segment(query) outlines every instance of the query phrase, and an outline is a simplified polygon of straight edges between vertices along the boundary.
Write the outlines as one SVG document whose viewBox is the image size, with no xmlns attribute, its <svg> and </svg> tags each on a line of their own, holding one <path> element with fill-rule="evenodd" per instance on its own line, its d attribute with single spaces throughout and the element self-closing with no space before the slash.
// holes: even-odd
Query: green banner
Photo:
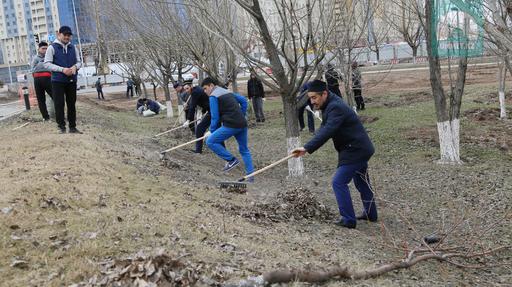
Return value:
<svg viewBox="0 0 512 287">
<path fill-rule="evenodd" d="M 483 38 L 484 32 L 482 26 L 484 22 L 483 7 L 483 0 L 435 0 L 431 23 L 433 23 L 431 31 L 435 33 L 433 38 L 432 47 L 437 56 L 442 57 L 475 57 L 483 55 Z"/>
</svg>

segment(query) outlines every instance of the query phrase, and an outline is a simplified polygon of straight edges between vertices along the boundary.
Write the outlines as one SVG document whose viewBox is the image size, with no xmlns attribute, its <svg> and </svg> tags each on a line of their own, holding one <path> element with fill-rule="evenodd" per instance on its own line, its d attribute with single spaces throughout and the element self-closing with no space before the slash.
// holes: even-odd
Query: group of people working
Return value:
<svg viewBox="0 0 512 287">
<path fill-rule="evenodd" d="M 322 125 L 315 135 L 305 146 L 291 152 L 296 158 L 313 153 L 331 138 L 338 153 L 338 166 L 332 184 L 341 217 L 335 224 L 348 228 L 355 228 L 358 220 L 377 221 L 377 209 L 368 174 L 368 162 L 374 152 L 374 147 L 367 133 L 355 112 L 335 93 L 330 91 L 327 84 L 319 79 L 306 84 L 304 92 L 315 110 L 322 112 Z M 196 138 L 205 137 L 206 144 L 218 157 L 225 161 L 223 171 L 228 172 L 240 164 L 239 160 L 225 147 L 224 142 L 232 137 L 236 139 L 241 157 L 244 163 L 246 175 L 250 175 L 254 170 L 251 153 L 248 147 L 248 129 L 246 117 L 248 102 L 247 98 L 221 87 L 213 78 L 207 78 L 198 86 L 193 88 L 192 83 L 175 83 L 175 88 L 183 102 L 187 102 L 186 119 L 183 127 L 189 127 L 194 120 L 197 108 L 201 110 L 202 115 L 194 131 Z M 361 214 L 356 215 L 353 206 L 348 185 L 352 180 L 360 193 L 364 208 Z M 198 141 L 194 152 L 202 153 L 202 141 Z M 248 181 L 253 182 L 254 178 L 250 177 Z"/>
<path fill-rule="evenodd" d="M 313 81 L 305 85 L 303 93 L 307 95 L 308 103 L 316 110 L 322 112 L 322 125 L 311 140 L 302 147 L 291 152 L 296 157 L 301 157 L 307 154 L 312 154 L 331 138 L 338 153 L 338 166 L 332 181 L 332 185 L 339 208 L 340 220 L 335 223 L 345 228 L 355 228 L 358 220 L 377 221 L 377 209 L 368 174 L 368 162 L 374 152 L 374 147 L 367 133 L 355 112 L 341 99 L 341 92 L 333 91 L 336 86 L 328 77 L 329 84 L 320 80 Z M 206 78 L 199 87 L 192 87 L 192 83 L 174 85 L 179 94 L 188 95 L 185 126 L 190 126 L 195 117 L 196 109 L 201 109 L 202 117 L 193 131 L 197 138 L 205 137 L 206 145 L 219 157 L 225 161 L 223 171 L 228 172 L 241 163 L 225 146 L 224 142 L 232 137 L 236 139 L 247 176 L 254 172 L 252 156 L 248 146 L 248 127 L 246 116 L 248 105 L 247 99 L 222 87 L 212 78 Z M 71 42 L 72 32 L 68 26 L 62 26 L 58 32 L 58 39 L 50 45 L 43 42 L 39 44 L 38 56 L 34 60 L 32 64 L 35 87 L 40 110 L 45 121 L 49 119 L 45 98 L 45 91 L 51 96 L 55 104 L 56 120 L 60 133 L 66 133 L 66 125 L 64 117 L 64 106 L 67 105 L 69 129 L 69 133 L 81 133 L 76 127 L 76 108 L 77 72 L 82 65 L 77 50 Z M 263 87 L 255 75 L 252 75 L 249 90 L 257 118 L 261 122 L 265 121 L 262 110 Z M 353 207 L 348 185 L 352 180 L 360 193 L 363 204 L 363 213 L 356 215 Z M 157 114 L 162 108 L 158 102 L 147 99 L 138 99 L 138 110 L 149 111 Z M 202 153 L 202 141 L 197 141 L 195 153 Z M 356 74 L 356 78 L 355 85 L 360 85 L 360 74 Z M 364 109 L 364 103 L 358 105 L 358 109 Z M 252 176 L 248 181 L 255 181 Z"/>
</svg>

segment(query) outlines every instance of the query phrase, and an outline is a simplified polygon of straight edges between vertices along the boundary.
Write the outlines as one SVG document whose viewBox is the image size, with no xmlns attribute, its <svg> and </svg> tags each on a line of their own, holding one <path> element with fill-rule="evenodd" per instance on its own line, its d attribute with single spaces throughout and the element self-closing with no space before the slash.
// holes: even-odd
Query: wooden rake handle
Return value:
<svg viewBox="0 0 512 287">
<path fill-rule="evenodd" d="M 241 178 L 237 181 L 242 182 L 248 179 L 249 178 L 264 172 L 286 161 L 294 157 L 294 154 L 291 154 L 287 156 L 265 167 Z"/>
<path fill-rule="evenodd" d="M 162 154 L 168 153 L 169 152 L 183 147 L 188 145 L 205 139 L 207 137 L 205 136 L 198 138 L 194 140 L 184 143 L 174 147 L 160 152 Z"/>
<path fill-rule="evenodd" d="M 153 138 L 155 138 L 166 134 L 174 131 L 177 130 L 184 128 L 186 128 L 182 125 L 179 126 L 164 132 L 158 134 L 153 136 Z M 199 119 L 197 119 L 193 121 L 188 124 L 192 124 L 195 123 L 199 121 Z M 202 116 L 204 117 L 209 113 L 207 112 Z"/>
</svg>

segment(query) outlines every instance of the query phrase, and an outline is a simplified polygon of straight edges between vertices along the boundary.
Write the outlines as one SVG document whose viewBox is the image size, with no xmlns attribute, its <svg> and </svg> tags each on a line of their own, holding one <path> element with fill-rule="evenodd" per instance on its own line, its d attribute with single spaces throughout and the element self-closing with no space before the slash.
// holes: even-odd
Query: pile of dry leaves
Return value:
<svg viewBox="0 0 512 287">
<path fill-rule="evenodd" d="M 201 264 L 195 264 L 183 261 L 183 256 L 171 256 L 160 251 L 158 255 L 148 256 L 141 253 L 129 258 L 118 260 L 110 260 L 100 263 L 102 276 L 93 276 L 88 281 L 72 285 L 69 287 L 96 287 L 101 286 L 124 287 L 189 286 L 195 285 L 201 283 L 201 285 L 216 285 L 215 281 L 201 275 L 205 272 L 208 266 Z"/>
<path fill-rule="evenodd" d="M 262 221 L 271 221 L 276 222 L 300 219 L 308 219 L 327 220 L 333 218 L 333 213 L 324 205 L 319 202 L 316 198 L 308 189 L 301 187 L 297 187 L 288 190 L 284 190 L 278 193 L 276 200 L 268 203 L 254 203 L 248 206 L 241 207 L 239 206 L 222 204 L 216 207 L 236 216 L 240 216 L 257 222 Z"/>
</svg>

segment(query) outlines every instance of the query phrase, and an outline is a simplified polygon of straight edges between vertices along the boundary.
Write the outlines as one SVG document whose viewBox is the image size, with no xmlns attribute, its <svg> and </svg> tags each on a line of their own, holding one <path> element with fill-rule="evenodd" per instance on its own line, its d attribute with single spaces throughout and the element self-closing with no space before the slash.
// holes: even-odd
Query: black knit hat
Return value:
<svg viewBox="0 0 512 287">
<path fill-rule="evenodd" d="M 315 80 L 309 83 L 308 92 L 314 92 L 321 93 L 327 90 L 327 86 L 326 83 L 320 80 Z"/>
<path fill-rule="evenodd" d="M 48 43 L 44 41 L 41 41 L 38 45 L 39 48 L 43 47 L 47 47 L 48 45 Z"/>
</svg>

